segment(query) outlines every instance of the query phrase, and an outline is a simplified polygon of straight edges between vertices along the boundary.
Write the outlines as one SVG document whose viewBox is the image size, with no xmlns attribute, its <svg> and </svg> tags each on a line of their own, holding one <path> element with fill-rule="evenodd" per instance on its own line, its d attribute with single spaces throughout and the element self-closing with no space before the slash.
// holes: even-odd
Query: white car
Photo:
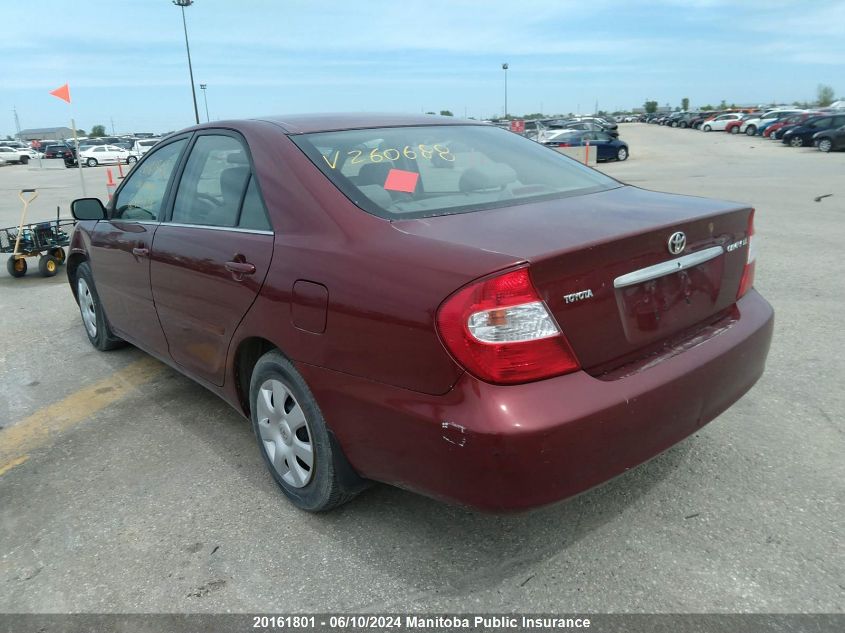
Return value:
<svg viewBox="0 0 845 633">
<path fill-rule="evenodd" d="M 2 158 L 5 163 L 11 163 L 26 164 L 33 159 L 38 158 L 38 153 L 30 149 L 4 146 L 0 146 L 0 158 Z"/>
<path fill-rule="evenodd" d="M 795 109 L 778 109 L 768 111 L 758 118 L 749 119 L 743 122 L 740 127 L 740 133 L 744 133 L 750 136 L 754 136 L 761 125 L 769 124 L 773 121 L 789 115 L 803 112 L 803 110 Z"/>
<path fill-rule="evenodd" d="M 162 139 L 155 138 L 153 139 L 142 139 L 136 140 L 133 146 L 133 150 L 138 156 L 142 156 Z"/>
<path fill-rule="evenodd" d="M 79 152 L 79 161 L 91 168 L 100 164 L 121 163 L 131 164 L 137 162 L 138 156 L 136 152 L 127 150 L 113 145 L 99 145 L 95 146 L 91 146 Z"/>
<path fill-rule="evenodd" d="M 740 119 L 744 116 L 743 113 L 728 113 L 717 116 L 715 119 L 708 121 L 702 125 L 701 130 L 705 132 L 716 131 L 724 131 L 729 122 Z"/>
</svg>

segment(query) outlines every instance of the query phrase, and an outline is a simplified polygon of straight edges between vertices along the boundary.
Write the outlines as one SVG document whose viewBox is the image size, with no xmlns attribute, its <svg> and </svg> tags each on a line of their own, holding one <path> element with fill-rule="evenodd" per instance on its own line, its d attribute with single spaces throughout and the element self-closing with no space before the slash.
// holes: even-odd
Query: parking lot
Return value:
<svg viewBox="0 0 845 633">
<path fill-rule="evenodd" d="M 0 306 L 5 334 L 0 359 L 0 584 L 0 612 L 29 612 L 510 611 L 523 612 L 841 612 L 845 588 L 842 540 L 845 469 L 843 432 L 845 352 L 842 333 L 845 221 L 845 154 L 790 148 L 762 138 L 679 130 L 634 123 L 620 125 L 621 138 L 631 145 L 628 161 L 599 164 L 598 169 L 637 187 L 748 202 L 754 206 L 759 251 L 755 285 L 776 309 L 775 335 L 765 375 L 749 394 L 700 432 L 648 463 L 574 499 L 525 514 L 494 517 L 454 507 L 379 484 L 332 513 L 315 515 L 298 511 L 283 498 L 262 462 L 249 423 L 205 389 L 132 347 L 101 354 L 89 345 L 64 275 L 43 279 L 33 271 L 19 280 L 0 272 Z M 18 189 L 37 186 L 41 195 L 31 210 L 30 220 L 55 218 L 57 204 L 67 217 L 70 199 L 81 195 L 77 169 L 40 170 L 32 165 L 0 167 L 0 227 L 18 222 Z M 89 195 L 106 196 L 106 167 L 83 169 Z"/>
</svg>

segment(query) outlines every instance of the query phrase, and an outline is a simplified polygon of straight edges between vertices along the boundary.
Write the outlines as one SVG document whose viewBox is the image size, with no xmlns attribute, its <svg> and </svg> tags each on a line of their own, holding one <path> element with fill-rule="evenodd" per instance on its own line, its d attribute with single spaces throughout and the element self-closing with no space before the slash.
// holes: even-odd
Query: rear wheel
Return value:
<svg viewBox="0 0 845 633">
<path fill-rule="evenodd" d="M 133 156 L 129 156 L 128 158 L 127 156 L 127 164 L 132 164 L 138 161 L 137 157 Z"/>
<path fill-rule="evenodd" d="M 264 354 L 258 361 L 251 376 L 250 389 L 251 419 L 262 456 L 275 481 L 291 502 L 301 509 L 314 512 L 329 510 L 351 499 L 363 486 L 363 482 L 354 475 L 339 446 L 330 434 L 317 403 L 304 380 L 289 360 L 275 350 Z M 349 480 L 354 478 L 358 485 L 349 486 Z"/>
<path fill-rule="evenodd" d="M 58 247 L 51 250 L 49 254 L 56 259 L 59 264 L 61 265 L 65 264 L 66 256 L 64 249 L 60 247 Z"/>
<path fill-rule="evenodd" d="M 53 256 L 48 254 L 49 255 L 42 255 L 39 259 L 39 271 L 42 276 L 47 277 L 51 277 L 57 274 L 59 267 L 59 262 Z"/>
<path fill-rule="evenodd" d="M 21 156 L 19 162 L 23 165 L 25 165 L 29 163 L 30 157 L 25 155 L 23 156 Z"/>
<path fill-rule="evenodd" d="M 17 278 L 25 275 L 27 270 L 27 264 L 24 258 L 15 259 L 13 255 L 7 261 L 7 270 L 10 276 Z"/>
<path fill-rule="evenodd" d="M 100 351 L 107 351 L 124 345 L 123 341 L 112 332 L 101 304 L 95 287 L 92 273 L 88 262 L 82 262 L 76 270 L 76 296 L 86 333 L 92 345 Z"/>
<path fill-rule="evenodd" d="M 799 136 L 794 136 L 789 140 L 789 145 L 794 148 L 803 147 L 803 138 Z"/>
<path fill-rule="evenodd" d="M 709 125 L 704 125 L 702 129 L 703 129 L 704 132 L 710 132 L 712 129 L 713 128 Z"/>
<path fill-rule="evenodd" d="M 627 148 L 623 147 L 620 147 L 617 151 L 616 157 L 618 161 L 625 161 L 628 157 L 628 152 Z"/>
<path fill-rule="evenodd" d="M 87 166 L 92 167 L 94 167 L 98 165 L 98 163 L 97 159 L 93 158 L 88 158 L 86 161 Z"/>
<path fill-rule="evenodd" d="M 750 136 L 754 136 L 756 134 L 757 128 L 757 127 L 753 125 L 749 125 L 746 129 L 745 131 L 746 135 Z"/>
<path fill-rule="evenodd" d="M 739 132 L 739 126 L 733 126 L 730 131 L 732 135 L 733 134 L 738 134 Z"/>
<path fill-rule="evenodd" d="M 826 153 L 831 151 L 832 147 L 832 140 L 825 138 L 818 141 L 818 149 L 821 151 Z"/>
</svg>

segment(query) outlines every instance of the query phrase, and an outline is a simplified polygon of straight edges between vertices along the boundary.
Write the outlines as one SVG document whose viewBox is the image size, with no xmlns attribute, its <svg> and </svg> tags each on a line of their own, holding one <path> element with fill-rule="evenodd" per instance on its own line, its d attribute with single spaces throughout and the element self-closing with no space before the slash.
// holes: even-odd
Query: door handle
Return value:
<svg viewBox="0 0 845 633">
<path fill-rule="evenodd" d="M 229 261 L 225 263 L 225 268 L 236 275 L 250 275 L 256 273 L 256 268 L 252 263 L 237 261 Z"/>
<path fill-rule="evenodd" d="M 142 247 L 137 247 L 132 249 L 132 254 L 136 257 L 147 257 L 149 254 L 149 249 Z"/>
</svg>

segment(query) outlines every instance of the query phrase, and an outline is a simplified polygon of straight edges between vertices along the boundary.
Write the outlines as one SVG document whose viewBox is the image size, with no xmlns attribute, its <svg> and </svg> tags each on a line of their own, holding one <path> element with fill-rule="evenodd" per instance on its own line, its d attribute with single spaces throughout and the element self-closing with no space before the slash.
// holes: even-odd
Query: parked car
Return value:
<svg viewBox="0 0 845 633">
<path fill-rule="evenodd" d="M 845 114 L 839 115 L 824 115 L 807 119 L 799 125 L 785 132 L 782 139 L 782 143 L 795 147 L 807 146 L 812 144 L 814 134 L 821 131 L 837 128 L 845 124 Z"/>
<path fill-rule="evenodd" d="M 573 131 L 566 131 L 543 143 L 551 148 L 562 147 L 584 147 L 588 141 L 590 145 L 596 148 L 596 157 L 598 161 L 616 160 L 623 161 L 629 157 L 629 149 L 627 144 L 605 131 L 588 131 L 577 130 Z"/>
<path fill-rule="evenodd" d="M 705 132 L 716 131 L 725 131 L 728 124 L 733 121 L 740 121 L 743 116 L 741 113 L 727 113 L 719 115 L 712 119 L 706 121 L 702 123 L 701 130 Z"/>
<path fill-rule="evenodd" d="M 56 144 L 54 145 L 47 145 L 44 149 L 43 158 L 50 159 L 63 159 L 66 166 L 74 166 L 77 164 L 76 157 L 76 153 L 75 149 L 63 144 Z"/>
<path fill-rule="evenodd" d="M 742 124 L 746 121 L 753 118 L 759 118 L 760 114 L 759 112 L 749 113 L 745 112 L 739 119 L 732 120 L 727 123 L 724 132 L 732 134 L 739 134 Z"/>
<path fill-rule="evenodd" d="M 80 159 L 86 166 L 93 167 L 102 164 L 115 164 L 120 163 L 131 164 L 137 162 L 138 158 L 136 153 L 114 145 L 99 145 L 92 146 L 80 151 Z"/>
<path fill-rule="evenodd" d="M 28 148 L 0 146 L 0 157 L 2 157 L 6 163 L 27 164 L 29 161 L 38 157 L 38 153 Z"/>
<path fill-rule="evenodd" d="M 76 226 L 66 261 L 70 286 L 79 305 L 85 336 L 100 351 L 129 341 L 204 385 L 252 421 L 261 457 L 284 494 L 299 508 L 324 511 L 349 499 L 371 479 L 399 485 L 436 497 L 491 511 L 525 509 L 571 496 L 629 470 L 697 431 L 748 391 L 762 374 L 772 335 L 773 309 L 752 287 L 756 262 L 753 210 L 747 205 L 649 191 L 625 185 L 523 137 L 487 124 L 427 116 L 357 114 L 297 116 L 205 124 L 170 136 L 148 152 L 117 188 L 106 210 L 96 197 L 72 202 Z"/>
<path fill-rule="evenodd" d="M 785 117 L 803 112 L 803 110 L 789 109 L 777 109 L 768 111 L 757 117 L 751 118 L 743 122 L 740 128 L 740 133 L 744 133 L 749 136 L 756 135 L 761 125 L 764 126 L 769 123 L 775 122 Z"/>
<path fill-rule="evenodd" d="M 139 156 L 142 156 L 159 142 L 162 139 L 154 138 L 137 139 L 133 144 L 132 151 Z"/>
<path fill-rule="evenodd" d="M 821 152 L 827 152 L 845 149 L 845 125 L 838 128 L 825 130 L 817 132 L 813 135 L 813 143 Z"/>
<path fill-rule="evenodd" d="M 787 127 L 793 127 L 811 117 L 817 116 L 821 113 L 815 112 L 801 112 L 783 118 L 774 122 L 761 131 L 761 136 L 773 139 L 777 138 L 776 134 L 780 130 Z"/>
</svg>

